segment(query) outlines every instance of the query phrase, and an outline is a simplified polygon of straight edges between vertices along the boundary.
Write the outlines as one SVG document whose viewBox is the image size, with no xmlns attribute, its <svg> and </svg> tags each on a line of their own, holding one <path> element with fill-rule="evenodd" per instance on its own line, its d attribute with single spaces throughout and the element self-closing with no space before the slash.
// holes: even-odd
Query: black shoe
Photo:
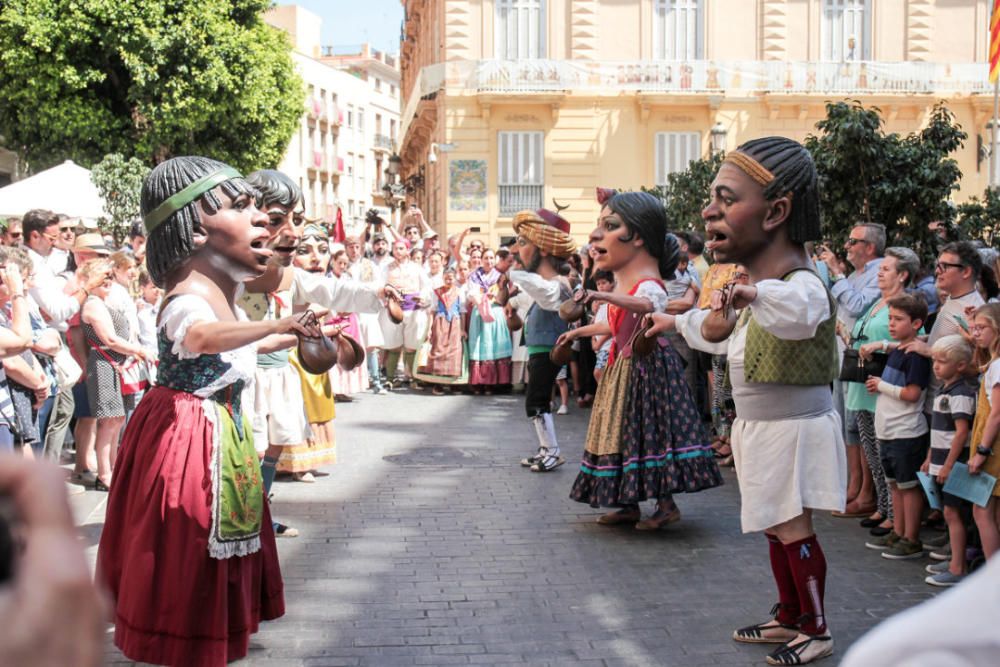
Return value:
<svg viewBox="0 0 1000 667">
<path fill-rule="evenodd" d="M 871 528 L 877 526 L 882 523 L 886 519 L 882 518 L 873 518 L 870 517 L 863 519 L 859 522 L 861 527 L 866 528 Z"/>
<path fill-rule="evenodd" d="M 872 527 L 869 532 L 871 536 L 879 537 L 887 535 L 892 532 L 892 528 L 882 527 L 877 525 Z"/>
</svg>

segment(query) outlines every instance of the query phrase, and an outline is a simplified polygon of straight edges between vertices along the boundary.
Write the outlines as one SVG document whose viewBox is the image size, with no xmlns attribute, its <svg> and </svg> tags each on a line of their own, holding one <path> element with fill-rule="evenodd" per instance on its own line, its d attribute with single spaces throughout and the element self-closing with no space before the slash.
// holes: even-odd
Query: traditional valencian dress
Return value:
<svg viewBox="0 0 1000 667">
<path fill-rule="evenodd" d="M 496 301 L 500 272 L 494 269 L 488 273 L 480 268 L 471 274 L 468 280 L 470 288 L 468 292 L 471 310 L 468 339 L 469 345 L 469 385 L 505 385 L 511 383 L 511 359 L 513 350 L 511 335 L 507 325 L 503 308 Z"/>
<path fill-rule="evenodd" d="M 613 342 L 608 365 L 598 387 L 588 431 L 581 468 L 570 495 L 571 499 L 598 507 L 618 507 L 637 504 L 644 500 L 665 498 L 674 493 L 699 491 L 721 485 L 723 481 L 702 428 L 699 412 L 686 382 L 680 357 L 664 338 L 659 338 L 653 352 L 644 358 L 632 353 L 632 339 L 641 322 L 641 316 L 610 304 L 608 310 Z M 655 311 L 664 311 L 668 295 L 660 280 L 647 279 L 635 284 L 628 294 L 652 301 Z"/>
<path fill-rule="evenodd" d="M 417 379 L 431 383 L 442 384 L 464 383 L 467 379 L 465 351 L 463 336 L 462 314 L 464 306 L 460 291 L 454 287 L 450 290 L 442 286 L 434 290 L 435 297 L 433 317 L 428 338 L 430 349 L 427 356 L 426 364 L 420 367 L 416 375 Z"/>
<path fill-rule="evenodd" d="M 115 609 L 115 643 L 132 661 L 187 666 L 220 666 L 246 655 L 250 635 L 258 629 L 259 621 L 277 618 L 284 613 L 283 588 L 269 511 L 263 495 L 262 479 L 249 419 L 243 415 L 243 389 L 253 380 L 257 355 L 253 345 L 217 354 L 195 354 L 183 344 L 190 325 L 217 320 L 211 306 L 199 296 L 183 295 L 170 298 L 163 307 L 158 336 L 160 362 L 157 386 L 144 395 L 126 429 L 116 467 L 98 554 L 97 577 L 110 589 Z"/>
</svg>

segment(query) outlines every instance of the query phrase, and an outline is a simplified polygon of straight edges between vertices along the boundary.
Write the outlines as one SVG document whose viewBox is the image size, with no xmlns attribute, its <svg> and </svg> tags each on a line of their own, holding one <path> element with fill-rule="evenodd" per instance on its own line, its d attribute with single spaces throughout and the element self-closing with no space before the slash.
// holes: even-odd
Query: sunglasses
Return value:
<svg viewBox="0 0 1000 667">
<path fill-rule="evenodd" d="M 862 239 L 849 238 L 845 243 L 845 246 L 852 247 L 858 243 L 868 243 L 869 241 Z"/>
</svg>

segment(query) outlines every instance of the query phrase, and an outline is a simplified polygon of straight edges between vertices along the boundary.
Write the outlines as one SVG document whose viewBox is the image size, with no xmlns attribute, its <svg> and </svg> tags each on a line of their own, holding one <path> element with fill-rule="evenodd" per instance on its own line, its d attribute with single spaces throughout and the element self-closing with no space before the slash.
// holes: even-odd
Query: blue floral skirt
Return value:
<svg viewBox="0 0 1000 667">
<path fill-rule="evenodd" d="M 723 480 L 710 447 L 693 397 L 685 379 L 681 360 L 676 351 L 667 344 L 645 357 L 617 358 L 603 376 L 596 395 L 581 468 L 570 494 L 571 499 L 597 507 L 618 507 L 637 504 L 645 500 L 665 498 L 680 492 L 695 492 L 721 485 Z"/>
</svg>

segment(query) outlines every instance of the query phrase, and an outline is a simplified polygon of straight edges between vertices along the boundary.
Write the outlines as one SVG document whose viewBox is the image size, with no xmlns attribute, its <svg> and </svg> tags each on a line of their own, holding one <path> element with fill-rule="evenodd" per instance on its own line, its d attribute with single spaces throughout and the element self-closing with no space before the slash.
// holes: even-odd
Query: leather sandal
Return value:
<svg viewBox="0 0 1000 667">
<path fill-rule="evenodd" d="M 798 665 L 807 664 L 833 654 L 834 649 L 832 637 L 828 634 L 822 635 L 807 635 L 800 633 L 797 637 L 781 646 L 766 657 L 767 662 L 772 665 Z"/>
<path fill-rule="evenodd" d="M 733 639 L 738 642 L 749 643 L 761 643 L 784 644 L 798 636 L 799 630 L 797 625 L 784 624 L 777 621 L 776 615 L 781 608 L 781 604 L 777 603 L 772 608 L 770 613 L 772 618 L 764 622 L 737 629 L 733 634 Z"/>
<path fill-rule="evenodd" d="M 541 473 L 550 472 L 554 470 L 565 463 L 565 459 L 560 456 L 543 455 L 531 465 L 529 469 L 533 472 Z"/>
</svg>

